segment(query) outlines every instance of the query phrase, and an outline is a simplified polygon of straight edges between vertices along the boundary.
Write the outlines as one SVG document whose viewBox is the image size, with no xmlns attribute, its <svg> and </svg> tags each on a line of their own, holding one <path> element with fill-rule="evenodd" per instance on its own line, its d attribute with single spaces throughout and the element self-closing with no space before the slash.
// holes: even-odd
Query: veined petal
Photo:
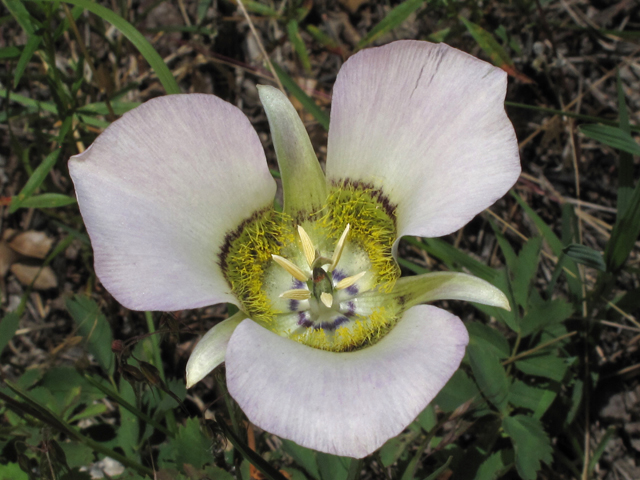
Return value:
<svg viewBox="0 0 640 480">
<path fill-rule="evenodd" d="M 457 272 L 436 272 L 401 278 L 397 280 L 392 291 L 388 295 L 395 297 L 401 297 L 406 308 L 422 303 L 440 300 L 462 300 L 511 310 L 508 299 L 502 291 L 486 281 L 471 275 Z"/>
<path fill-rule="evenodd" d="M 249 320 L 243 321 L 233 334 L 227 348 L 226 366 L 229 391 L 253 423 L 270 432 L 292 440 L 306 447 L 333 454 L 361 458 L 373 452 L 388 439 L 399 434 L 438 393 L 458 367 L 468 342 L 468 334 L 462 322 L 452 314 L 432 306 L 417 306 L 407 311 L 398 325 L 375 345 L 355 352 L 337 353 L 310 348 L 272 333 Z"/>
<path fill-rule="evenodd" d="M 236 328 L 247 316 L 241 310 L 231 317 L 217 324 L 206 333 L 193 350 L 189 358 L 186 368 L 186 387 L 189 388 L 201 380 L 225 360 L 225 356 L 228 342 Z"/>
<path fill-rule="evenodd" d="M 218 264 L 218 257 L 227 235 L 255 212 L 271 206 L 277 188 L 268 170 L 262 146 L 254 129 L 239 109 L 213 96 L 195 95 L 173 95 L 152 100 L 126 114 L 104 131 L 87 151 L 70 159 L 69 166 L 79 204 L 94 250 L 96 273 L 106 288 L 125 307 L 141 310 L 175 310 L 198 307 L 223 302 L 236 302 Z"/>
<path fill-rule="evenodd" d="M 507 75 L 502 70 L 446 45 L 415 41 L 399 41 L 382 47 L 367 49 L 351 57 L 340 70 L 333 92 L 326 171 L 329 182 L 353 181 L 369 185 L 381 191 L 396 207 L 399 235 L 440 236 L 459 229 L 478 213 L 499 199 L 516 181 L 520 172 L 518 146 L 513 127 L 504 110 Z"/>
<path fill-rule="evenodd" d="M 314 151 L 307 132 L 296 110 L 284 94 L 274 87 L 259 85 L 258 89 L 260 98 L 266 112 L 282 178 L 284 197 L 284 211 L 295 217 L 297 213 L 302 212 L 310 213 L 317 210 L 323 206 L 327 198 L 326 181 Z"/>
</svg>

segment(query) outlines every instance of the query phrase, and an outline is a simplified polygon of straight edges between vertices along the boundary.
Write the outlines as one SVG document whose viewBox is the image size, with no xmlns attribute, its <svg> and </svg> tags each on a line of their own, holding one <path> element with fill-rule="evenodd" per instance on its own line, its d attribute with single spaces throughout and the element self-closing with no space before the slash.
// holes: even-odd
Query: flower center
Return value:
<svg viewBox="0 0 640 480">
<path fill-rule="evenodd" d="M 295 225 L 292 219 L 280 213 L 269 211 L 258 213 L 229 235 L 221 256 L 221 266 L 233 291 L 241 302 L 241 308 L 255 321 L 278 334 L 317 348 L 335 351 L 346 351 L 361 348 L 376 342 L 395 324 L 401 307 L 381 293 L 389 290 L 400 274 L 391 252 L 396 233 L 393 212 L 380 194 L 365 186 L 344 183 L 331 191 L 325 207 L 320 211 L 304 217 Z"/>
</svg>

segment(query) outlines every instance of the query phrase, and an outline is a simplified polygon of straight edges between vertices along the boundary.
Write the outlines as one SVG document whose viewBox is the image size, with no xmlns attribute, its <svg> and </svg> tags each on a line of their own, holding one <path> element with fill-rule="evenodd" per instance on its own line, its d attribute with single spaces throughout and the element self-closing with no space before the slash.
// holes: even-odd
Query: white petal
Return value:
<svg viewBox="0 0 640 480">
<path fill-rule="evenodd" d="M 388 439 L 399 434 L 427 405 L 445 384 L 458 367 L 468 342 L 467 330 L 459 319 L 447 312 L 432 306 L 417 306 L 407 311 L 398 325 L 377 344 L 357 352 L 337 353 L 314 349 L 279 336 L 246 319 L 239 325 L 228 344 L 226 360 L 228 389 L 251 421 L 261 428 L 306 447 L 333 454 L 361 458 L 373 452 Z"/>
<path fill-rule="evenodd" d="M 269 173 L 261 144 L 255 131 L 239 109 L 213 96 L 195 95 L 173 95 L 152 100 L 126 114 L 107 129 L 86 152 L 71 159 L 69 165 L 81 212 L 93 245 L 96 273 L 109 292 L 127 308 L 142 310 L 176 310 L 235 301 L 218 265 L 220 250 L 228 233 L 256 211 L 271 206 L 276 187 Z"/>
<path fill-rule="evenodd" d="M 186 366 L 186 387 L 189 388 L 201 380 L 225 360 L 225 356 L 228 342 L 236 328 L 242 320 L 247 316 L 241 311 L 231 317 L 217 324 L 206 333 L 193 350 Z"/>
<path fill-rule="evenodd" d="M 415 41 L 399 41 L 385 46 L 362 51 L 349 59 L 339 72 L 333 94 L 326 172 L 330 183 L 347 179 L 368 184 L 380 189 L 397 208 L 399 234 L 431 237 L 445 235 L 462 227 L 474 216 L 500 198 L 516 181 L 520 172 L 518 148 L 514 130 L 504 110 L 507 77 L 504 71 L 446 45 Z"/>
</svg>

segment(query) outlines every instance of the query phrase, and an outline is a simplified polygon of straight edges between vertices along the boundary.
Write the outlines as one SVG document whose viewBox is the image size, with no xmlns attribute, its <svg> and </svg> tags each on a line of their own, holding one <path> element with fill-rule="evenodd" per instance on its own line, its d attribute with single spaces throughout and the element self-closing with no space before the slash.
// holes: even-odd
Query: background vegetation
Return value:
<svg viewBox="0 0 640 480">
<path fill-rule="evenodd" d="M 244 9 L 234 0 L 3 0 L 0 12 L 0 295 L 0 480 L 117 478 L 198 479 L 357 479 L 640 478 L 640 399 L 638 351 L 640 195 L 637 166 L 640 99 L 640 5 L 633 0 L 435 0 L 377 1 L 245 0 Z M 250 426 L 226 392 L 222 368 L 186 393 L 183 376 L 187 357 L 199 335 L 228 315 L 226 305 L 168 314 L 127 311 L 116 303 L 95 278 L 90 244 L 79 215 L 67 169 L 68 157 L 84 150 L 107 125 L 128 110 L 153 97 L 178 92 L 212 93 L 242 108 L 261 135 L 275 177 L 277 172 L 265 114 L 258 101 L 256 84 L 281 81 L 307 125 L 320 159 L 324 160 L 331 90 L 341 63 L 357 50 L 403 38 L 443 41 L 502 67 L 511 75 L 506 107 L 520 140 L 523 174 L 511 193 L 455 235 L 437 239 L 405 238 L 400 250 L 403 273 L 461 269 L 488 280 L 507 293 L 514 307 L 511 313 L 455 302 L 440 303 L 463 318 L 472 337 L 463 365 L 432 404 L 400 435 L 361 462 L 310 451 Z M 262 47 L 274 67 L 267 66 Z"/>
</svg>

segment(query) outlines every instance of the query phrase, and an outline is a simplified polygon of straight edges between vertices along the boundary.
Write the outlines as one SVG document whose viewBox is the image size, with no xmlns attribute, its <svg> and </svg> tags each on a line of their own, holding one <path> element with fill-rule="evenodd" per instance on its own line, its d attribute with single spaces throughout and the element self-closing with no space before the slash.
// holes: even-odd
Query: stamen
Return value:
<svg viewBox="0 0 640 480">
<path fill-rule="evenodd" d="M 297 266 L 290 261 L 278 255 L 272 254 L 272 259 L 282 267 L 295 278 L 303 282 L 307 282 L 309 279 L 309 275 L 304 272 Z"/>
<path fill-rule="evenodd" d="M 309 266 L 312 267 L 316 257 L 316 253 L 312 241 L 306 232 L 300 224 L 298 227 L 298 232 L 302 243 L 303 251 Z"/>
<path fill-rule="evenodd" d="M 340 259 L 346 240 L 346 238 L 350 229 L 350 224 L 347 224 L 345 229 L 342 234 L 337 244 L 332 257 L 331 263 L 328 269 L 329 272 L 333 271 L 336 267 Z"/>
<path fill-rule="evenodd" d="M 310 291 L 305 289 L 291 289 L 293 290 L 288 290 L 279 295 L 280 299 L 281 298 L 296 300 L 305 300 L 310 299 L 311 295 Z"/>
<path fill-rule="evenodd" d="M 333 296 L 329 293 L 325 292 L 321 294 L 320 299 L 323 304 L 328 308 L 331 308 L 333 303 Z"/>
<path fill-rule="evenodd" d="M 354 284 L 366 274 L 366 270 L 355 275 L 348 277 L 345 278 L 341 280 L 336 284 L 334 288 L 337 290 L 339 290 L 347 288 L 353 285 Z"/>
</svg>

